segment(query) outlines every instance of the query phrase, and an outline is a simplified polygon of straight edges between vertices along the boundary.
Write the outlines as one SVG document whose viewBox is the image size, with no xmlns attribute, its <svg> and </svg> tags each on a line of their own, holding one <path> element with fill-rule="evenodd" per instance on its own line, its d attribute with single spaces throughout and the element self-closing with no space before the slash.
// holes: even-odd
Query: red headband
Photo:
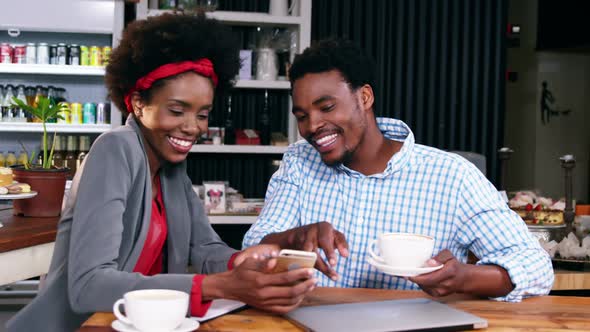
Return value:
<svg viewBox="0 0 590 332">
<path fill-rule="evenodd" d="M 124 99 L 128 112 L 132 112 L 133 108 L 131 102 L 131 97 L 134 92 L 145 90 L 150 88 L 155 81 L 189 71 L 193 71 L 203 76 L 210 78 L 213 82 L 214 86 L 217 86 L 218 78 L 214 70 L 212 62 L 206 58 L 202 58 L 195 61 L 185 61 L 166 64 L 159 67 L 137 80 L 135 86 L 126 94 Z"/>
</svg>

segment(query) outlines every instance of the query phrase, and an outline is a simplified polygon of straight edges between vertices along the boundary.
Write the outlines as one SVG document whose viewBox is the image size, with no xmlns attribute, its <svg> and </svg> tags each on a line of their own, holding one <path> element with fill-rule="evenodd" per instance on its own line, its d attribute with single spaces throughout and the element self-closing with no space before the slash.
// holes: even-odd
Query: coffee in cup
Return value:
<svg viewBox="0 0 590 332">
<path fill-rule="evenodd" d="M 406 233 L 384 233 L 379 235 L 377 239 L 372 240 L 369 245 L 368 251 L 372 258 L 378 263 L 396 267 L 415 268 L 424 266 L 425 262 L 432 257 L 434 246 L 434 238 L 425 235 Z M 378 254 L 374 250 L 375 244 L 378 244 Z"/>
<path fill-rule="evenodd" d="M 180 291 L 163 289 L 147 289 L 143 290 L 138 290 L 125 293 L 123 298 L 116 301 L 113 307 L 113 311 L 118 320 L 126 324 L 134 326 L 138 330 L 147 332 L 166 331 L 171 331 L 181 325 L 187 314 L 189 302 L 189 294 Z M 121 314 L 120 307 L 123 303 L 125 310 L 125 315 Z"/>
</svg>

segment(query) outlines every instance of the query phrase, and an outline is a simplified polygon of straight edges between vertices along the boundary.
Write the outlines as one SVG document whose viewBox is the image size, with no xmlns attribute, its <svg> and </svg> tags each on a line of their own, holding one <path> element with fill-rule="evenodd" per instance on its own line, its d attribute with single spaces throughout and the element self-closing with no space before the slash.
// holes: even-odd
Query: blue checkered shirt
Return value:
<svg viewBox="0 0 590 332">
<path fill-rule="evenodd" d="M 256 244 L 266 235 L 326 220 L 344 234 L 348 242 L 350 255 L 348 259 L 340 258 L 335 268 L 340 277 L 336 282 L 317 272 L 318 286 L 411 289 L 418 289 L 417 285 L 404 279 L 381 273 L 367 263 L 367 247 L 372 239 L 385 232 L 400 232 L 425 234 L 435 238 L 434 254 L 448 248 L 460 262 L 466 262 L 469 249 L 481 260 L 476 264 L 495 264 L 506 269 L 515 287 L 507 296 L 496 299 L 516 302 L 527 296 L 547 294 L 551 288 L 554 276 L 549 256 L 530 233 L 521 218 L 508 208 L 496 189 L 475 166 L 460 156 L 415 143 L 413 134 L 405 123 L 396 119 L 378 118 L 378 126 L 387 139 L 403 142 L 401 150 L 393 156 L 382 173 L 366 176 L 344 166 L 329 167 L 323 163 L 318 153 L 309 143 L 302 141 L 292 144 L 284 155 L 282 164 L 269 183 L 264 207 L 257 221 L 246 234 L 243 242 L 244 248 Z"/>
</svg>

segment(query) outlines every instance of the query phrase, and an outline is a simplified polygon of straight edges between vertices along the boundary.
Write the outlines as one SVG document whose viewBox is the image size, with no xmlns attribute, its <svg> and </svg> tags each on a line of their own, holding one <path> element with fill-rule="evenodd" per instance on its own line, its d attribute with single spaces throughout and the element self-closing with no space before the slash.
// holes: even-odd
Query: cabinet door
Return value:
<svg viewBox="0 0 590 332">
<path fill-rule="evenodd" d="M 108 33 L 112 33 L 114 29 L 115 11 L 115 2 L 104 0 L 2 0 L 3 4 L 0 13 L 0 30 L 6 30 L 14 28 L 31 31 L 73 32 Z"/>
</svg>

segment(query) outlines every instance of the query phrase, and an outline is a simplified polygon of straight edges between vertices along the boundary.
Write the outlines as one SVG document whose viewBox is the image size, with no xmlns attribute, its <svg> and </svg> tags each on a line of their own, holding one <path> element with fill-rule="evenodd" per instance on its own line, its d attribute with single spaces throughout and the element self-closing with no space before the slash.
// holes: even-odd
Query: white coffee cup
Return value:
<svg viewBox="0 0 590 332">
<path fill-rule="evenodd" d="M 181 325 L 187 314 L 189 302 L 189 294 L 180 291 L 161 289 L 145 289 L 125 293 L 123 298 L 116 301 L 113 307 L 113 311 L 118 320 L 128 325 L 132 325 L 137 329 L 144 332 L 171 331 Z M 120 307 L 124 303 L 125 311 L 125 315 L 121 314 Z"/>
<path fill-rule="evenodd" d="M 379 263 L 397 267 L 414 268 L 424 266 L 425 262 L 432 257 L 434 246 L 434 238 L 425 235 L 405 233 L 384 233 L 379 235 L 377 239 L 372 240 L 369 245 L 368 251 L 372 258 Z M 378 244 L 379 251 L 378 255 L 374 250 L 375 244 Z"/>
</svg>

